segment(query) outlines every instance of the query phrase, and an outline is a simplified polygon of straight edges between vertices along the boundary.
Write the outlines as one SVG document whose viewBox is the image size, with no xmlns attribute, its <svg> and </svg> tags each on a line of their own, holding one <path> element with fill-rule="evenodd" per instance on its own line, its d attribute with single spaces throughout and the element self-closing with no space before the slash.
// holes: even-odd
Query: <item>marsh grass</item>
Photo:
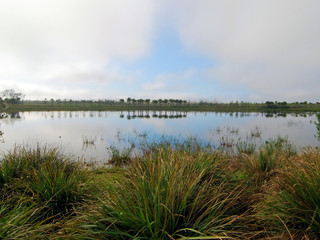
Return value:
<svg viewBox="0 0 320 240">
<path fill-rule="evenodd" d="M 0 173 L 2 200 L 6 201 L 8 207 L 14 209 L 10 206 L 14 205 L 16 201 L 20 201 L 21 197 L 29 199 L 29 203 L 25 200 L 26 206 L 33 205 L 38 206 L 37 212 L 39 220 L 51 221 L 74 213 L 74 207 L 84 200 L 85 196 L 85 183 L 87 176 L 86 170 L 81 166 L 81 162 L 76 163 L 72 158 L 60 152 L 58 148 L 38 145 L 36 148 L 29 148 L 22 146 L 17 147 L 3 156 L 0 162 Z"/>
<path fill-rule="evenodd" d="M 251 154 L 255 153 L 256 149 L 257 149 L 257 145 L 254 143 L 248 142 L 250 141 L 245 141 L 239 140 L 236 145 L 236 147 L 237 153 L 241 155 L 242 154 L 253 155 Z"/>
<path fill-rule="evenodd" d="M 0 239 L 22 239 L 27 237 L 27 233 L 32 231 L 35 227 L 35 223 L 37 219 L 37 212 L 38 214 L 37 208 L 33 205 L 28 205 L 23 202 L 17 202 L 14 207 L 10 207 L 10 205 L 4 202 L 1 202 L 0 211 Z"/>
<path fill-rule="evenodd" d="M 288 228 L 292 234 L 298 234 L 298 236 L 308 235 L 312 239 L 319 239 L 320 225 L 320 196 L 319 192 L 320 186 L 320 154 L 318 150 L 310 150 L 310 149 L 301 155 L 296 155 L 290 158 L 286 166 L 277 180 L 279 190 L 275 193 L 269 193 L 266 197 L 265 203 L 263 202 L 261 211 L 264 218 L 272 222 L 277 230 L 280 222 Z"/>
<path fill-rule="evenodd" d="M 73 213 L 74 204 L 75 206 L 85 199 L 85 193 L 84 184 L 86 175 L 85 171 L 80 169 L 78 164 L 71 168 L 67 162 L 54 162 L 48 161 L 38 169 L 33 169 L 27 173 L 31 174 L 26 184 L 27 192 L 40 203 L 45 203 L 43 210 L 46 216 L 56 216 L 54 217 L 62 216 Z"/>
<path fill-rule="evenodd" d="M 254 149 L 247 141 L 241 148 L 245 151 L 228 153 L 191 137 L 178 139 L 165 137 L 157 142 L 145 141 L 139 145 L 139 150 L 114 148 L 115 156 L 119 156 L 120 167 L 90 166 L 85 165 L 62 152 L 57 148 L 39 145 L 34 148 L 19 146 L 0 157 L 0 239 L 229 239 L 319 239 L 320 225 L 320 149 L 305 149 L 301 154 L 285 139 L 275 139 L 267 141 L 259 148 Z M 128 156 L 127 160 L 123 161 L 122 156 Z"/>
<path fill-rule="evenodd" d="M 95 145 L 97 137 L 96 136 L 94 137 L 82 136 L 82 149 L 86 150 L 86 149 L 90 148 L 94 148 L 96 147 Z"/>
<path fill-rule="evenodd" d="M 128 147 L 124 147 L 121 149 L 115 146 L 110 146 L 108 149 L 110 150 L 111 156 L 108 162 L 110 164 L 114 166 L 119 167 L 125 166 L 129 164 L 133 161 L 134 155 L 134 151 L 135 147 L 134 144 L 132 144 Z"/>
<path fill-rule="evenodd" d="M 239 152 L 240 160 L 242 163 L 242 168 L 241 172 L 247 175 L 248 179 L 251 183 L 255 187 L 259 188 L 276 176 L 283 167 L 285 163 L 284 161 L 291 156 L 296 154 L 296 151 L 292 145 L 286 139 L 280 138 L 275 139 L 271 139 L 263 144 L 259 149 L 255 150 L 249 145 L 249 151 L 243 151 Z M 243 148 L 245 150 L 247 149 L 248 142 Z"/>
<path fill-rule="evenodd" d="M 241 207 L 238 203 L 242 190 L 240 186 L 229 186 L 222 169 L 218 154 L 209 154 L 204 151 L 200 152 L 196 155 L 191 155 L 183 149 L 161 148 L 143 156 L 129 167 L 126 180 L 117 185 L 115 189 L 107 191 L 101 200 L 100 205 L 89 218 L 92 223 L 88 226 L 99 238 L 122 239 L 175 239 L 189 237 L 196 239 L 217 239 L 226 238 L 237 231 L 236 221 L 241 217 Z"/>
</svg>

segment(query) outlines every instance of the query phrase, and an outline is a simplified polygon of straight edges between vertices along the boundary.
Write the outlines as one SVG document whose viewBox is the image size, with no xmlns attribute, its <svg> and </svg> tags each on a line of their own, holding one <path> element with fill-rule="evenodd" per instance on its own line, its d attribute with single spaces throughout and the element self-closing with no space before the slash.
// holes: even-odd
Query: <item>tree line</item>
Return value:
<svg viewBox="0 0 320 240">
<path fill-rule="evenodd" d="M 257 105 L 258 106 L 264 106 L 270 109 L 281 108 L 289 108 L 289 106 L 298 105 L 320 104 L 320 102 L 312 103 L 307 101 L 288 103 L 284 101 L 283 102 L 271 101 L 267 101 L 263 103 L 254 103 L 250 102 L 238 101 L 228 103 L 224 103 L 215 101 L 207 101 L 203 100 L 197 101 L 189 101 L 181 99 L 172 99 L 174 98 L 166 99 L 152 99 L 148 98 L 144 99 L 141 98 L 137 99 L 131 97 L 125 98 L 127 99 L 122 98 L 118 100 L 103 99 L 93 100 L 84 100 L 62 99 L 55 99 L 33 100 L 24 100 L 25 94 L 17 92 L 13 89 L 7 89 L 0 92 L 0 105 L 4 106 L 6 104 L 17 104 L 21 103 L 28 104 L 34 104 L 69 105 L 110 105 L 133 106 L 210 106 L 231 106 L 236 107 Z"/>
<path fill-rule="evenodd" d="M 163 104 L 167 105 L 168 104 L 174 104 L 178 105 L 178 104 L 182 105 L 183 104 L 187 104 L 187 102 L 186 100 L 176 99 L 153 99 L 155 100 L 147 99 L 137 99 L 128 97 L 126 100 L 122 99 L 119 100 L 120 103 L 125 104 L 125 103 L 130 105 L 131 104 L 135 105 L 136 104 L 147 104 L 147 105 L 151 103 L 152 104 L 159 104 L 159 105 Z"/>
</svg>

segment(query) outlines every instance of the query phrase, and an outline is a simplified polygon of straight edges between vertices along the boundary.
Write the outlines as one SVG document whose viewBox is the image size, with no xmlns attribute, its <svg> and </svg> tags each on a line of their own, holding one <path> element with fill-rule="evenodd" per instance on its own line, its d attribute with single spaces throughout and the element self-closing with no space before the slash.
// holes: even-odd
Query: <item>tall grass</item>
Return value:
<svg viewBox="0 0 320 240">
<path fill-rule="evenodd" d="M 285 139 L 277 139 L 267 142 L 259 149 L 230 154 L 222 151 L 215 151 L 212 146 L 200 142 L 193 138 L 164 140 L 157 142 L 146 143 L 127 163 L 127 167 L 106 169 L 102 166 L 91 169 L 69 156 L 64 154 L 57 148 L 39 145 L 34 148 L 19 146 L 0 157 L 0 239 L 171 239 L 319 239 L 320 225 L 320 149 L 305 149 L 303 153 L 297 153 Z M 246 143 L 242 149 L 248 149 Z"/>
<path fill-rule="evenodd" d="M 28 233 L 29 233 L 34 229 L 38 211 L 37 210 L 34 205 L 27 205 L 22 202 L 17 202 L 15 206 L 10 209 L 10 205 L 6 204 L 5 202 L 1 202 L 0 211 L 0 239 L 21 239 L 26 238 Z"/>
<path fill-rule="evenodd" d="M 284 160 L 297 153 L 292 145 L 286 139 L 282 138 L 277 138 L 265 142 L 259 149 L 254 152 L 246 153 L 239 153 L 242 155 L 241 160 L 243 165 L 242 168 L 242 172 L 247 175 L 250 182 L 259 188 L 273 177 L 277 175 L 281 168 L 283 168 Z"/>
<path fill-rule="evenodd" d="M 265 218 L 270 219 L 274 222 L 275 226 L 284 225 L 293 233 L 300 233 L 300 235 L 310 234 L 311 239 L 318 239 L 320 230 L 320 154 L 318 150 L 308 150 L 308 151 L 299 156 L 299 154 L 291 158 L 287 166 L 277 180 L 279 191 L 276 193 L 270 193 L 266 201 L 263 209 Z"/>
<path fill-rule="evenodd" d="M 79 164 L 70 166 L 67 162 L 62 161 L 60 162 L 55 162 L 52 158 L 38 169 L 33 169 L 29 171 L 30 175 L 29 180 L 26 185 L 29 193 L 40 203 L 45 203 L 44 208 L 48 216 L 63 215 L 68 214 L 73 212 L 73 207 L 85 199 L 85 193 L 84 184 L 86 175 L 85 171 L 79 168 Z"/>
<path fill-rule="evenodd" d="M 134 145 L 132 144 L 128 147 L 124 147 L 121 149 L 115 146 L 110 146 L 108 149 L 110 150 L 111 156 L 110 161 L 109 159 L 108 163 L 114 166 L 121 167 L 129 164 L 132 162 L 133 158 Z"/>
<path fill-rule="evenodd" d="M 120 184 L 113 190 L 107 192 L 105 198 L 101 198 L 101 204 L 90 217 L 91 221 L 90 228 L 98 237 L 110 239 L 175 239 L 189 237 L 195 237 L 192 239 L 217 239 L 226 238 L 236 231 L 237 227 L 235 223 L 240 216 L 241 206 L 237 205 L 241 192 L 241 187 L 230 187 L 224 179 L 224 173 L 221 167 L 219 156 L 201 151 L 196 155 L 191 155 L 183 150 L 178 151 L 171 148 L 160 148 L 134 162 L 129 168 L 126 180 Z"/>
<path fill-rule="evenodd" d="M 34 204 L 38 205 L 41 209 L 42 219 L 46 219 L 52 217 L 57 218 L 73 212 L 73 207 L 85 198 L 85 190 L 84 186 L 87 176 L 86 170 L 82 168 L 80 162 L 76 162 L 70 157 L 60 152 L 58 148 L 38 145 L 36 148 L 28 148 L 24 146 L 20 146 L 16 147 L 11 151 L 4 155 L 0 161 L 0 189 L 4 196 L 7 195 L 6 199 L 14 201 L 15 198 L 19 199 L 23 196 L 30 198 Z"/>
</svg>

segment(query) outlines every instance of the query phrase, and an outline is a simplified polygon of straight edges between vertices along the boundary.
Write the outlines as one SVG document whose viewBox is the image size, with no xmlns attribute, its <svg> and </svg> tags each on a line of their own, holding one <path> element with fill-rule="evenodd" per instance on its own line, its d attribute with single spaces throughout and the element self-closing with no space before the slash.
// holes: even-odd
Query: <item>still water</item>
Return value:
<svg viewBox="0 0 320 240">
<path fill-rule="evenodd" d="M 121 112 L 74 111 L 70 112 L 24 112 L 3 116 L 0 120 L 0 129 L 3 134 L 0 138 L 0 153 L 10 150 L 16 145 L 24 145 L 33 146 L 39 143 L 60 147 L 67 153 L 70 153 L 78 157 L 83 157 L 87 161 L 99 161 L 106 162 L 109 158 L 110 152 L 107 148 L 111 146 L 120 146 L 122 140 L 147 135 L 148 140 L 155 140 L 163 135 L 177 137 L 177 138 L 196 137 L 200 140 L 218 147 L 224 144 L 235 145 L 239 139 L 255 143 L 258 145 L 271 138 L 282 137 L 287 137 L 292 144 L 300 148 L 307 146 L 318 146 L 317 136 L 317 129 L 315 123 L 317 119 L 315 114 L 277 114 L 255 113 L 223 113 L 211 112 L 205 113 L 191 112 L 149 111 Z"/>
</svg>

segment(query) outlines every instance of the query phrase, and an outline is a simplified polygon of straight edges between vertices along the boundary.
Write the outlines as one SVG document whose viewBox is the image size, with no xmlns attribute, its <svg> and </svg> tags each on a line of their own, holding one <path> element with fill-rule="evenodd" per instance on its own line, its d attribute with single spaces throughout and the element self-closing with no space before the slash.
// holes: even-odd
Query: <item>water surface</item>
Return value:
<svg viewBox="0 0 320 240">
<path fill-rule="evenodd" d="M 315 123 L 317 119 L 315 114 L 277 114 L 255 113 L 221 113 L 211 112 L 207 113 L 191 112 L 149 111 L 121 112 L 73 111 L 71 112 L 23 112 L 6 116 L 0 120 L 0 129 L 3 133 L 0 145 L 1 153 L 13 148 L 15 144 L 21 144 L 33 146 L 39 143 L 62 147 L 64 151 L 89 160 L 102 161 L 107 161 L 110 153 L 107 148 L 112 145 L 119 145 L 118 140 L 132 138 L 146 134 L 149 140 L 154 140 L 164 135 L 183 138 L 190 137 L 196 137 L 200 140 L 218 146 L 225 143 L 235 144 L 240 139 L 260 144 L 269 138 L 287 137 L 291 143 L 298 147 L 313 146 L 319 146 L 316 136 L 317 132 Z"/>
</svg>

